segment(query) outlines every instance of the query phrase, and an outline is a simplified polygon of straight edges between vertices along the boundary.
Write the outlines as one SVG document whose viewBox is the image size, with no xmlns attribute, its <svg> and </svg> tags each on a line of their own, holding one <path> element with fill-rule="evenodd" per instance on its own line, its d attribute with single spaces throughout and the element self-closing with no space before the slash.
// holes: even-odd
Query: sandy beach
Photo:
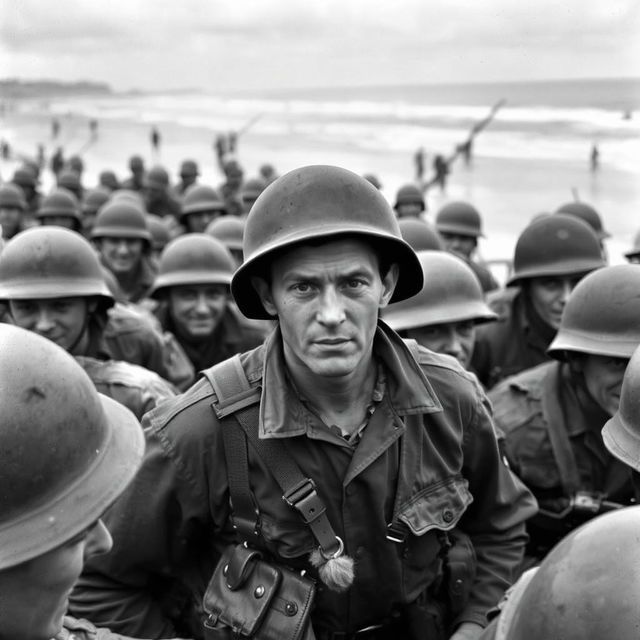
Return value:
<svg viewBox="0 0 640 640">
<path fill-rule="evenodd" d="M 573 198 L 573 190 L 599 210 L 612 237 L 607 244 L 612 263 L 623 262 L 622 252 L 629 247 L 640 222 L 635 213 L 640 207 L 640 184 L 635 173 L 607 165 L 605 148 L 600 169 L 597 173 L 590 172 L 586 156 L 574 161 L 520 157 L 516 158 L 491 157 L 491 136 L 482 134 L 477 141 L 472 166 L 466 168 L 460 159 L 455 164 L 445 193 L 435 188 L 428 192 L 428 217 L 434 216 L 439 206 L 453 199 L 470 200 L 480 211 L 485 221 L 485 237 L 479 246 L 485 258 L 510 258 L 518 233 L 536 213 L 552 211 Z M 63 146 L 66 156 L 81 152 L 86 168 L 84 182 L 87 187 L 95 186 L 100 171 L 111 168 L 121 179 L 127 175 L 127 160 L 134 152 L 142 155 L 149 166 L 160 162 L 176 180 L 180 160 L 191 157 L 201 166 L 200 182 L 217 186 L 223 180 L 216 164 L 212 145 L 216 132 L 209 127 L 184 125 L 169 121 L 157 123 L 163 136 L 159 156 L 152 155 L 149 137 L 151 123 L 131 118 L 100 119 L 98 140 L 89 145 L 88 116 L 71 112 L 60 117 L 61 133 L 57 141 L 51 141 L 51 114 L 47 106 L 35 104 L 7 112 L 2 120 L 2 138 L 7 139 L 16 154 L 35 156 L 38 143 L 43 143 L 48 157 L 58 145 Z M 293 128 L 289 134 L 271 135 L 257 127 L 239 138 L 238 156 L 247 177 L 256 176 L 261 163 L 271 162 L 280 174 L 301 165 L 321 163 L 340 165 L 360 173 L 371 172 L 379 176 L 383 184 L 383 193 L 392 203 L 397 187 L 413 179 L 413 166 L 411 154 L 398 149 L 377 149 L 346 139 L 337 144 L 335 138 L 307 135 Z M 2 161 L 0 172 L 3 180 L 9 180 L 18 161 Z M 51 172 L 44 171 L 41 190 L 46 193 L 52 186 Z"/>
</svg>

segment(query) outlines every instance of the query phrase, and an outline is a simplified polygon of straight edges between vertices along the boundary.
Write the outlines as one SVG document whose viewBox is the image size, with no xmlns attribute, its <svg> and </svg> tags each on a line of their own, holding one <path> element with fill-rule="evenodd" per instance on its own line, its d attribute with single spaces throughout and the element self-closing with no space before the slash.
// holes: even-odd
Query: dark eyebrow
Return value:
<svg viewBox="0 0 640 640">
<path fill-rule="evenodd" d="M 285 275 L 285 280 L 291 281 L 301 281 L 314 283 L 318 283 L 322 278 L 315 275 L 308 274 L 303 271 L 292 270 Z M 358 267 L 344 272 L 339 275 L 340 280 L 346 280 L 359 277 L 366 278 L 372 277 L 372 271 Z"/>
</svg>

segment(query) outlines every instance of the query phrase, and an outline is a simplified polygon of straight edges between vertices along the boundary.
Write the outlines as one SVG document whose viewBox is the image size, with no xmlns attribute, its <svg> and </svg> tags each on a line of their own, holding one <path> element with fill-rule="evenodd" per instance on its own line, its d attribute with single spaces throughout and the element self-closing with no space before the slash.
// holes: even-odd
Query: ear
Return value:
<svg viewBox="0 0 640 640">
<path fill-rule="evenodd" d="M 264 308 L 269 315 L 276 317 L 277 315 L 277 311 L 274 304 L 269 283 L 263 278 L 256 276 L 252 276 L 251 282 L 259 297 Z"/>
<path fill-rule="evenodd" d="M 386 274 L 382 280 L 383 288 L 382 295 L 381 295 L 379 307 L 383 308 L 387 306 L 395 290 L 399 276 L 399 267 L 397 263 L 393 263 L 389 268 Z"/>
</svg>

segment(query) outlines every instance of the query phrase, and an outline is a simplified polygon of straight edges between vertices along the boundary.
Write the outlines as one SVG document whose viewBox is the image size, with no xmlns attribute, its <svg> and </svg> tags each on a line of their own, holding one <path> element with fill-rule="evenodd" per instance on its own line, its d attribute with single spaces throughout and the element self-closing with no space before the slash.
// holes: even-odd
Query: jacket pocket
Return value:
<svg viewBox="0 0 640 640">
<path fill-rule="evenodd" d="M 443 546 L 442 537 L 439 532 L 451 530 L 456 526 L 472 499 L 467 487 L 467 482 L 460 476 L 454 476 L 422 490 L 408 500 L 399 508 L 397 519 L 404 523 L 408 529 L 402 552 L 403 592 L 405 602 L 412 602 L 426 589 L 434 584 L 442 575 L 442 561 L 440 552 Z"/>
</svg>

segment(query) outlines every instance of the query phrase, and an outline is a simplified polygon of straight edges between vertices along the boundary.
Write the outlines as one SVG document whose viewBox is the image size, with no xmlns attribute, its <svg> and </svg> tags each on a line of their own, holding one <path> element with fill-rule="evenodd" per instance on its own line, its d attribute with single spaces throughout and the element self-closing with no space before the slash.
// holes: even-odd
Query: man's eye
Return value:
<svg viewBox="0 0 640 640">
<path fill-rule="evenodd" d="M 347 285 L 349 288 L 356 289 L 361 287 L 364 286 L 364 282 L 362 280 L 356 279 L 351 279 L 347 281 Z"/>
<path fill-rule="evenodd" d="M 297 283 L 291 288 L 295 291 L 299 293 L 305 293 L 309 292 L 311 288 L 309 284 L 307 283 Z"/>
</svg>

